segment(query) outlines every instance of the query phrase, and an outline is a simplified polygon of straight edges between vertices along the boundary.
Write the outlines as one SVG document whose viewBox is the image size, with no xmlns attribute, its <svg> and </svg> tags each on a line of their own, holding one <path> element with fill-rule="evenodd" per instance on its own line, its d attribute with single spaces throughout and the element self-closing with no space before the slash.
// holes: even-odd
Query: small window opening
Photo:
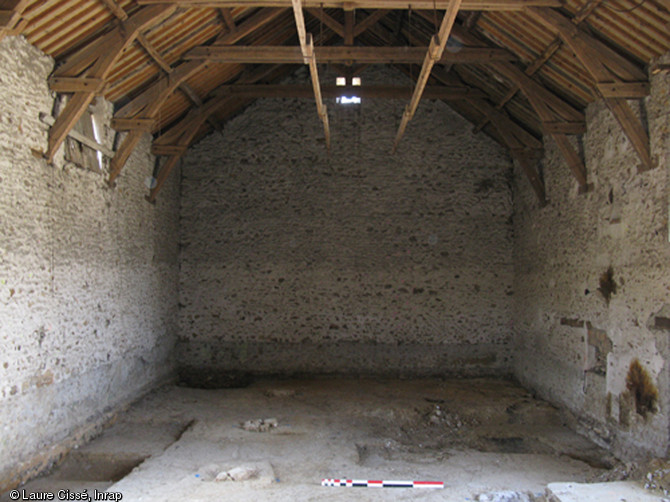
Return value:
<svg viewBox="0 0 670 502">
<path fill-rule="evenodd" d="M 342 87 L 351 86 L 349 87 L 357 86 L 361 86 L 361 77 L 354 77 L 350 79 L 346 77 L 336 77 L 336 86 Z M 354 95 L 343 95 L 336 98 L 336 103 L 345 105 L 348 104 L 361 104 L 361 97 Z"/>
<path fill-rule="evenodd" d="M 105 165 L 102 152 L 92 148 L 82 141 L 87 138 L 93 142 L 98 144 L 102 143 L 101 132 L 94 115 L 90 110 L 86 110 L 73 129 L 79 134 L 80 139 L 74 139 L 71 135 L 66 138 L 65 145 L 65 160 L 70 162 L 79 167 L 85 169 L 98 173 L 102 173 Z"/>
</svg>

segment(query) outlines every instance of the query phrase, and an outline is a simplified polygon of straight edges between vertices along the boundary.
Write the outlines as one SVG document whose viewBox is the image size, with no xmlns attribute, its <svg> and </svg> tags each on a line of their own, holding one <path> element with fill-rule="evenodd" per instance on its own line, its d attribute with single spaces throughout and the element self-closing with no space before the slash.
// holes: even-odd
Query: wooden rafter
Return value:
<svg viewBox="0 0 670 502">
<path fill-rule="evenodd" d="M 193 49 L 184 55 L 184 59 L 191 60 L 203 60 L 220 63 L 242 63 L 265 64 L 279 63 L 286 64 L 299 64 L 305 60 L 301 48 L 296 46 L 201 46 Z M 392 47 L 346 46 L 323 46 L 314 48 L 314 53 L 318 61 L 324 63 L 373 64 L 420 63 L 425 59 L 427 48 L 406 46 Z M 508 61 L 515 58 L 510 52 L 500 48 L 465 47 L 457 52 L 444 51 L 437 62 L 442 64 L 457 63 L 483 63 L 497 61 Z"/>
<path fill-rule="evenodd" d="M 159 5 L 141 9 L 109 33 L 105 35 L 97 42 L 83 49 L 72 57 L 64 66 L 66 70 L 59 68 L 55 73 L 55 77 L 82 77 L 86 79 L 93 78 L 105 80 L 114 65 L 126 47 L 131 44 L 138 34 L 165 19 L 175 11 L 175 6 Z M 77 122 L 96 94 L 97 90 L 83 90 L 74 93 L 50 129 L 48 150 L 46 156 L 49 161 L 53 161 L 56 152 L 64 139 Z M 105 51 L 95 52 L 91 48 L 101 49 L 103 46 Z"/>
<path fill-rule="evenodd" d="M 594 92 L 602 97 L 623 129 L 642 162 L 640 170 L 647 170 L 653 168 L 655 164 L 651 157 L 648 135 L 641 121 L 637 118 L 628 104 L 625 98 L 638 98 L 640 89 L 647 83 L 647 76 L 641 69 L 602 43 L 581 30 L 560 13 L 551 9 L 532 8 L 528 10 L 542 25 L 558 34 L 566 45 L 568 45 L 595 81 Z M 638 84 L 638 86 L 625 86 L 619 84 Z"/>
<path fill-rule="evenodd" d="M 426 54 L 417 82 L 416 87 L 409 104 L 404 111 L 401 121 L 393 146 L 392 151 L 395 152 L 409 122 L 415 113 L 426 85 L 432 69 L 436 62 L 442 58 L 446 45 L 460 7 L 462 0 L 452 0 L 449 5 L 445 13 L 439 29 L 438 34 L 431 37 L 430 45 Z"/>
<path fill-rule="evenodd" d="M 353 29 L 353 36 L 357 37 L 361 35 L 366 31 L 376 24 L 391 11 L 388 9 L 379 9 L 374 11 L 361 21 L 357 23 Z"/>
<path fill-rule="evenodd" d="M 202 128 L 208 118 L 219 110 L 229 105 L 240 106 L 240 99 L 219 91 L 201 107 L 192 109 L 185 118 L 167 132 L 155 139 L 152 146 L 152 153 L 169 157 L 158 173 L 155 186 L 150 191 L 147 200 L 153 203 L 168 177 L 194 139 Z M 251 84 L 277 71 L 277 67 L 262 68 L 240 78 L 241 83 Z"/>
<path fill-rule="evenodd" d="M 309 9 L 305 9 L 307 12 L 319 20 L 325 25 L 332 30 L 343 39 L 345 35 L 344 30 L 344 26 L 327 13 L 325 13 L 323 9 L 317 8 L 311 8 Z"/>
<path fill-rule="evenodd" d="M 386 9 L 405 10 L 411 4 L 413 10 L 447 10 L 451 2 L 447 0 L 414 0 L 410 2 L 406 0 L 304 0 L 302 4 L 304 8 L 336 8 L 348 10 L 357 9 Z M 169 2 L 188 7 L 204 7 L 223 8 L 244 7 L 248 8 L 271 7 L 277 7 L 290 8 L 293 0 L 138 0 L 138 4 L 153 4 Z M 519 11 L 531 6 L 542 7 L 561 7 L 563 3 L 559 0 L 463 0 L 461 10 L 488 11 Z"/>
<path fill-rule="evenodd" d="M 542 53 L 529 64 L 524 71 L 528 76 L 532 76 L 540 70 L 553 56 L 562 46 L 562 41 L 560 37 L 556 37 L 542 52 Z M 578 12 L 571 20 L 573 24 L 578 25 L 584 22 L 588 17 L 604 0 L 589 0 Z M 514 97 L 519 90 L 519 85 L 514 85 L 498 103 L 495 108 L 501 109 Z M 474 132 L 478 132 L 489 122 L 486 118 L 475 127 Z M 470 29 L 467 25 L 466 29 Z"/>
<path fill-rule="evenodd" d="M 200 61 L 190 61 L 176 66 L 170 74 L 159 79 L 146 90 L 114 114 L 116 119 L 140 118 L 154 121 L 164 103 L 188 79 L 206 68 L 207 63 Z M 214 45 L 225 45 L 235 43 L 250 33 L 272 21 L 282 13 L 284 9 L 264 9 L 239 25 L 234 31 L 229 31 L 219 36 Z M 142 130 L 131 130 L 124 138 L 110 164 L 110 174 L 108 182 L 111 186 L 121 172 L 130 155 L 139 142 L 143 134 Z"/>
<path fill-rule="evenodd" d="M 565 134 L 581 134 L 586 131 L 585 118 L 582 112 L 577 111 L 538 83 L 517 67 L 502 63 L 494 63 L 491 67 L 498 73 L 507 78 L 522 90 L 543 124 L 543 133 L 551 136 L 555 141 L 563 155 L 573 175 L 578 182 L 582 192 L 588 191 L 586 167 Z"/>
<path fill-rule="evenodd" d="M 292 0 L 292 4 L 299 41 L 304 61 L 309 67 L 318 114 L 323 124 L 326 146 L 330 151 L 330 134 L 327 110 L 323 102 L 314 51 L 314 45 L 312 35 L 307 33 L 304 20 L 302 0 Z"/>
<path fill-rule="evenodd" d="M 21 25 L 22 14 L 31 2 L 28 0 L 0 0 L 0 41 L 6 36 L 16 34 L 21 31 L 22 26 Z"/>
</svg>

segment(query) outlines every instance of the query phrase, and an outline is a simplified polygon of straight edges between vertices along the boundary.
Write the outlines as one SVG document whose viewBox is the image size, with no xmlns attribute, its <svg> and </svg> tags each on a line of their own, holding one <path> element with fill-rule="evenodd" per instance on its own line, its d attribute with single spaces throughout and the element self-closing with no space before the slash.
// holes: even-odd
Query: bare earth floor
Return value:
<svg viewBox="0 0 670 502">
<path fill-rule="evenodd" d="M 208 390 L 171 386 L 160 389 L 140 401 L 94 441 L 72 452 L 50 475 L 25 485 L 26 492 L 46 490 L 56 493 L 59 489 L 120 492 L 124 501 L 199 501 L 444 500 L 448 501 L 483 500 L 543 500 L 548 482 L 584 482 L 596 480 L 617 463 L 610 455 L 564 425 L 560 412 L 510 381 L 493 379 L 445 380 L 318 379 L 288 380 L 261 379 L 244 388 Z M 321 478 L 337 478 L 444 481 L 444 490 L 322 487 Z M 526 494 L 527 498 L 487 498 L 482 495 L 509 490 Z M 252 476 L 246 480 L 230 480 L 239 476 Z M 6 493 L 0 500 L 9 500 Z"/>
</svg>

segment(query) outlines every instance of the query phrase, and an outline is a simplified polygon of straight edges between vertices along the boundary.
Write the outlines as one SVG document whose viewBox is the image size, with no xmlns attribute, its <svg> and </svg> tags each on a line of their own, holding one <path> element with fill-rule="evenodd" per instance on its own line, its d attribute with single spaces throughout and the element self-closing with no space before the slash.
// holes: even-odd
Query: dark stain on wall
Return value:
<svg viewBox="0 0 670 502">
<path fill-rule="evenodd" d="M 617 290 L 617 284 L 614 278 L 614 272 L 611 266 L 600 276 L 598 291 L 602 294 L 608 305 L 613 294 L 616 294 Z"/>
<path fill-rule="evenodd" d="M 629 369 L 626 379 L 626 386 L 628 390 L 634 398 L 636 411 L 640 415 L 646 418 L 649 413 L 654 413 L 657 411 L 658 391 L 646 369 L 640 363 L 638 359 L 634 359 L 631 363 Z"/>
</svg>

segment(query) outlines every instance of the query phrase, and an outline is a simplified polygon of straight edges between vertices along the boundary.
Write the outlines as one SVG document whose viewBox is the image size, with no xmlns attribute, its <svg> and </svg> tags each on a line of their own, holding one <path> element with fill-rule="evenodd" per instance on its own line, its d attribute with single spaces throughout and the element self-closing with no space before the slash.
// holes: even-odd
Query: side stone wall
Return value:
<svg viewBox="0 0 670 502">
<path fill-rule="evenodd" d="M 595 102 L 587 108 L 587 131 L 582 140 L 589 180 L 595 186 L 589 194 L 578 194 L 577 185 L 555 144 L 548 140 L 542 164 L 550 205 L 539 209 L 525 181 L 520 177 L 516 188 L 514 220 L 515 238 L 514 328 L 516 351 L 514 370 L 519 379 L 549 400 L 568 408 L 590 426 L 596 436 L 625 458 L 647 453 L 663 455 L 667 447 L 670 394 L 668 373 L 670 325 L 670 243 L 668 237 L 668 207 L 670 151 L 670 77 L 666 75 L 651 76 L 651 95 L 642 102 L 630 101 L 631 106 L 642 115 L 649 128 L 652 154 L 659 166 L 649 172 L 638 172 L 639 158 L 604 102 Z M 642 395 L 657 396 L 654 405 L 644 405 Z"/>
<path fill-rule="evenodd" d="M 111 413 L 174 373 L 173 350 L 176 335 L 177 285 L 178 186 L 176 177 L 167 185 L 155 207 L 144 200 L 146 178 L 151 176 L 153 165 L 148 135 L 132 155 L 115 189 L 107 188 L 105 173 L 86 170 L 64 161 L 61 152 L 52 166 L 34 155 L 32 150 L 46 151 L 48 127 L 39 120 L 39 113 L 51 114 L 54 99 L 46 83 L 54 62 L 20 37 L 7 37 L 0 44 L 0 276 L 0 493 L 47 465 L 79 440 L 91 434 Z M 99 100 L 96 112 L 108 125 L 112 105 Z M 113 133 L 106 125 L 100 133 L 106 146 L 112 147 Z"/>
</svg>

